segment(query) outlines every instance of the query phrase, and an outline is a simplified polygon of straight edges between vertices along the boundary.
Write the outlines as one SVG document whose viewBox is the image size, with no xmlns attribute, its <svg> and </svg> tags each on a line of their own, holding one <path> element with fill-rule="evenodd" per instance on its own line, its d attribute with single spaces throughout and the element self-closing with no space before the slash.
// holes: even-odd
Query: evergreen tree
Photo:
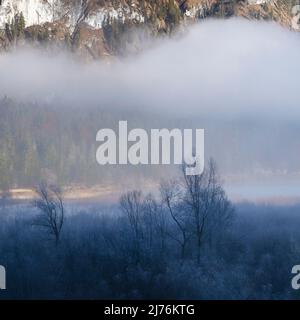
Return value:
<svg viewBox="0 0 300 320">
<path fill-rule="evenodd" d="M 20 36 L 24 34 L 24 30 L 26 25 L 24 16 L 22 12 L 21 12 L 19 16 L 18 15 L 17 26 L 18 32 L 18 36 Z"/>
</svg>

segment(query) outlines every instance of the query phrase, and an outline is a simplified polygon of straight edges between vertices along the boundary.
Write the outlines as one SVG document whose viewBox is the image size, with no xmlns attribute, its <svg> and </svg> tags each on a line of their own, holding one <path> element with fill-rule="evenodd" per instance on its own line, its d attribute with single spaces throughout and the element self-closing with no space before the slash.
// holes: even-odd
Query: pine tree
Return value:
<svg viewBox="0 0 300 320">
<path fill-rule="evenodd" d="M 20 36 L 24 34 L 24 30 L 26 25 L 24 16 L 22 12 L 21 12 L 19 17 L 18 18 L 18 22 L 17 20 L 18 26 L 17 26 L 18 28 L 18 36 Z"/>
<path fill-rule="evenodd" d="M 8 40 L 11 42 L 13 41 L 13 36 L 11 30 L 10 24 L 8 23 L 6 23 L 5 26 L 5 34 Z"/>
</svg>

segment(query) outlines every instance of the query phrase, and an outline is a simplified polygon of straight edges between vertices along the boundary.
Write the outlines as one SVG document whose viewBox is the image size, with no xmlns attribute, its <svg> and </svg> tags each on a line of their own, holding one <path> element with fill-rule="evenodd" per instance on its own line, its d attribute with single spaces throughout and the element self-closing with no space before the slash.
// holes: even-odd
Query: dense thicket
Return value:
<svg viewBox="0 0 300 320">
<path fill-rule="evenodd" d="M 106 208 L 99 206 L 89 209 L 78 209 L 67 217 L 60 245 L 56 247 L 45 235 L 43 230 L 32 225 L 32 219 L 36 213 L 33 209 L 18 207 L 0 211 L 0 262 L 7 267 L 7 281 L 8 291 L 0 293 L 2 298 L 161 298 L 238 299 L 277 299 L 298 298 L 299 294 L 291 288 L 291 267 L 299 262 L 299 207 L 284 208 L 261 207 L 250 205 L 244 205 L 237 208 L 236 218 L 230 231 L 218 246 L 213 249 L 204 248 L 199 265 L 193 257 L 192 246 L 183 262 L 180 256 L 180 250 L 177 242 L 170 237 L 165 238 L 164 249 L 161 248 L 161 235 L 156 232 L 151 248 L 146 241 L 142 243 L 142 255 L 138 264 L 134 263 L 132 252 L 134 239 L 126 216 L 120 213 L 118 208 Z M 166 224 L 170 232 L 177 230 L 168 214 Z"/>
</svg>

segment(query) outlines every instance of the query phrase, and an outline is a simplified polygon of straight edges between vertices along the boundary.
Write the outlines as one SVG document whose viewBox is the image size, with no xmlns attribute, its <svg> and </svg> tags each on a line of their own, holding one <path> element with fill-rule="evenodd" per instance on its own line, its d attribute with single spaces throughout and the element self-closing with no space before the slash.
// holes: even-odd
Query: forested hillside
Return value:
<svg viewBox="0 0 300 320">
<path fill-rule="evenodd" d="M 112 56 L 121 56 L 141 50 L 146 39 L 172 35 L 183 29 L 188 25 L 207 18 L 228 18 L 234 16 L 258 20 L 273 20 L 290 29 L 299 30 L 299 9 L 291 9 L 299 2 L 295 0 L 158 0 L 145 0 L 141 1 L 129 0 L 117 0 L 109 1 L 89 0 L 79 1 L 55 0 L 51 2 L 39 0 L 26 1 L 22 0 L 2 0 L 0 6 L 0 51 L 8 51 L 17 48 L 27 46 L 35 47 L 67 49 L 86 59 L 106 59 Z"/>
</svg>

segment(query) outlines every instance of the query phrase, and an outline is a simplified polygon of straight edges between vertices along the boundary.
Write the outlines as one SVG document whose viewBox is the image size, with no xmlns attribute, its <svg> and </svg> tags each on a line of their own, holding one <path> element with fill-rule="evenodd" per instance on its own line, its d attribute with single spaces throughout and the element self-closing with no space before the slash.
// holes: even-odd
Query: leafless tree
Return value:
<svg viewBox="0 0 300 320">
<path fill-rule="evenodd" d="M 167 208 L 170 214 L 172 219 L 177 227 L 180 235 L 174 235 L 171 233 L 168 235 L 180 244 L 181 250 L 181 258 L 184 259 L 185 255 L 186 247 L 188 242 L 189 236 L 186 224 L 186 214 L 182 206 L 182 202 L 180 194 L 181 194 L 179 187 L 178 181 L 172 181 L 166 182 L 161 184 L 160 188 L 161 198 L 163 203 Z"/>
<path fill-rule="evenodd" d="M 126 217 L 130 228 L 133 241 L 133 256 L 137 264 L 141 260 L 142 249 L 151 251 L 154 247 L 154 240 L 157 245 L 157 240 L 161 241 L 161 248 L 164 249 L 165 243 L 165 238 L 168 236 L 179 244 L 180 248 L 180 255 L 182 260 L 186 259 L 187 250 L 194 242 L 197 262 L 199 263 L 202 252 L 205 248 L 216 248 L 222 241 L 222 236 L 232 220 L 233 212 L 233 207 L 227 197 L 217 173 L 215 162 L 210 160 L 202 175 L 187 176 L 183 167 L 183 174 L 184 178 L 167 182 L 161 184 L 160 189 L 161 202 L 157 202 L 152 196 L 144 197 L 140 191 L 129 192 L 123 195 L 120 200 L 120 206 Z M 173 221 L 173 227 L 167 221 Z M 160 236 L 159 240 L 156 235 Z"/>
<path fill-rule="evenodd" d="M 34 202 L 34 206 L 40 211 L 40 215 L 39 215 L 34 223 L 35 225 L 40 226 L 46 229 L 50 236 L 54 238 L 56 246 L 58 245 L 60 240 L 61 233 L 65 217 L 65 212 L 62 193 L 59 187 L 53 186 L 49 186 L 43 183 L 36 188 L 37 199 Z"/>
<path fill-rule="evenodd" d="M 187 210 L 191 213 L 192 229 L 194 235 L 195 235 L 197 246 L 197 260 L 199 263 L 202 246 L 205 238 L 211 236 L 213 229 L 220 233 L 224 227 L 225 228 L 232 216 L 233 210 L 230 203 L 227 198 L 218 177 L 215 162 L 211 159 L 209 162 L 207 167 L 201 175 L 188 176 L 184 174 L 183 185 L 184 193 L 183 200 L 185 203 Z"/>
<path fill-rule="evenodd" d="M 121 196 L 120 202 L 121 210 L 125 213 L 129 223 L 129 225 L 132 231 L 134 244 L 134 257 L 136 265 L 140 260 L 140 246 L 141 246 L 140 242 L 143 237 L 143 233 L 141 221 L 142 216 L 143 202 L 142 193 L 139 191 L 131 191 Z"/>
<path fill-rule="evenodd" d="M 155 236 L 155 224 L 158 207 L 157 203 L 151 194 L 149 194 L 143 201 L 143 217 L 142 215 L 143 222 L 143 226 L 144 232 L 143 230 L 146 240 L 147 246 L 150 250 L 152 248 Z"/>
<path fill-rule="evenodd" d="M 165 256 L 166 243 L 167 235 L 167 218 L 161 202 L 156 200 L 152 194 L 148 194 L 143 200 L 142 212 L 141 221 L 142 224 L 144 241 L 147 245 L 149 252 L 152 252 L 154 248 L 159 248 L 160 255 Z"/>
</svg>

